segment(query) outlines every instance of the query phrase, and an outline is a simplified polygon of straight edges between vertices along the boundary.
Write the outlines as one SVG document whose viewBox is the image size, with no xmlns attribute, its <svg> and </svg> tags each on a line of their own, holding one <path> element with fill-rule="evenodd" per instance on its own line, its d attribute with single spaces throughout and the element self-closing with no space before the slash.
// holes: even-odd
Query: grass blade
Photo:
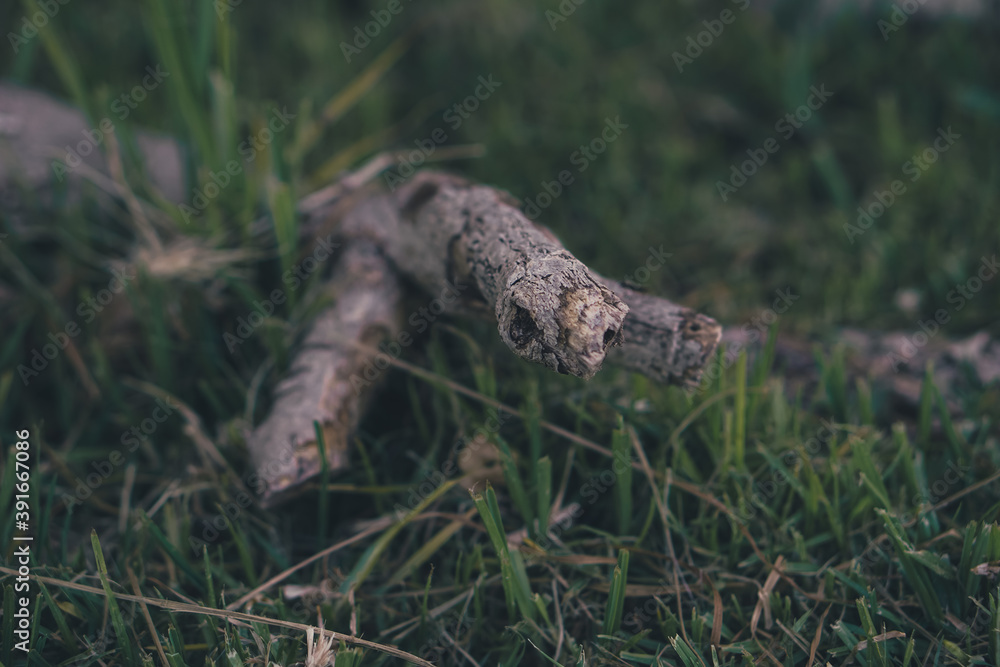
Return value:
<svg viewBox="0 0 1000 667">
<path fill-rule="evenodd" d="M 624 535 L 630 534 L 632 519 L 632 477 L 631 440 L 625 427 L 623 418 L 619 414 L 618 421 L 618 426 L 613 433 L 612 440 L 613 463 L 612 470 L 616 477 L 615 486 L 615 502 L 617 513 L 619 534 Z"/>
<path fill-rule="evenodd" d="M 530 502 L 511 450 L 505 440 L 497 435 L 493 435 L 493 439 L 497 445 L 504 476 L 511 499 L 527 526 L 533 526 L 535 515 Z"/>
<path fill-rule="evenodd" d="M 412 39 L 410 35 L 404 35 L 396 40 L 343 89 L 326 104 L 319 119 L 302 127 L 288 151 L 288 161 L 293 164 L 298 163 L 307 152 L 316 145 L 325 127 L 337 121 L 341 116 L 358 103 L 399 59 L 406 52 Z"/>
<path fill-rule="evenodd" d="M 315 419 L 313 423 L 319 455 L 321 470 L 319 483 L 318 512 L 317 542 L 321 545 L 325 543 L 328 512 L 328 505 L 329 463 L 327 457 L 324 431 L 319 421 Z"/>
<path fill-rule="evenodd" d="M 624 549 L 619 551 L 618 561 L 613 572 L 606 611 L 603 624 L 603 633 L 607 635 L 615 635 L 620 629 L 624 607 L 630 552 Z"/>
<path fill-rule="evenodd" d="M 538 459 L 535 473 L 536 479 L 536 501 L 538 525 L 538 534 L 544 536 L 548 531 L 548 522 L 551 511 L 552 471 L 551 459 L 547 456 Z"/>
<path fill-rule="evenodd" d="M 492 510 L 486 498 L 481 494 L 472 493 L 473 501 L 480 515 L 489 538 L 500 561 L 501 575 L 501 580 L 509 617 L 512 621 L 516 618 L 515 607 L 516 606 L 509 555 L 506 543 L 506 538 L 502 530 L 497 524 Z M 487 492 L 491 490 L 488 485 Z"/>
<path fill-rule="evenodd" d="M 345 594 L 361 585 L 370 574 L 380 558 L 385 552 L 396 535 L 417 516 L 457 484 L 459 480 L 451 480 L 443 483 L 435 489 L 414 508 L 382 534 L 378 540 L 364 553 L 355 567 L 341 585 L 341 592 Z"/>
<path fill-rule="evenodd" d="M 135 663 L 137 658 L 134 652 L 134 645 L 129 635 L 115 595 L 111 588 L 104 556 L 96 530 L 91 531 L 91 541 L 96 561 L 100 581 L 105 592 L 113 626 L 121 649 L 125 655 L 127 663 Z"/>
<path fill-rule="evenodd" d="M 747 360 L 746 348 L 740 351 L 736 366 L 735 422 L 733 429 L 733 459 L 736 469 L 742 471 L 746 468 L 745 452 L 746 442 Z"/>
</svg>

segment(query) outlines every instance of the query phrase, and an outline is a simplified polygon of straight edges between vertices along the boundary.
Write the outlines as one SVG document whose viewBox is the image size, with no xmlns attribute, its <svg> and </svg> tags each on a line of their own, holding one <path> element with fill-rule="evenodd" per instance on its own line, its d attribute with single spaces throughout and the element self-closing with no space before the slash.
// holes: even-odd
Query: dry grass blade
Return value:
<svg viewBox="0 0 1000 667">
<path fill-rule="evenodd" d="M 305 662 L 305 667 L 325 667 L 335 664 L 336 654 L 333 650 L 333 644 L 334 640 L 333 636 L 323 637 L 323 620 L 320 616 L 319 623 L 320 639 L 314 639 L 315 629 L 311 627 L 307 630 L 307 656 Z"/>
<path fill-rule="evenodd" d="M 262 593 L 308 565 L 356 542 L 376 534 L 386 529 L 387 525 L 377 524 L 351 537 L 333 545 L 315 554 L 269 579 L 227 606 L 226 610 L 234 610 L 251 601 Z"/>
<path fill-rule="evenodd" d="M 665 582 L 657 584 L 628 584 L 625 589 L 625 598 L 645 598 L 664 597 L 668 595 L 677 595 L 685 591 L 681 588 L 676 588 L 671 584 Z M 589 583 L 585 588 L 607 595 L 611 589 L 609 581 Z M 608 565 L 618 562 L 613 558 L 607 557 L 599 562 L 586 562 L 582 564 Z M 696 581 L 693 585 L 694 590 L 700 590 L 700 586 Z"/>
<path fill-rule="evenodd" d="M 187 236 L 182 236 L 173 240 L 166 245 L 150 246 L 141 246 L 136 249 L 132 258 L 133 264 L 142 266 L 148 275 L 163 280 L 176 280 L 191 283 L 199 283 L 215 279 L 222 271 L 235 265 L 260 259 L 261 255 L 259 251 L 248 248 L 229 249 L 217 247 L 217 241 Z"/>
<path fill-rule="evenodd" d="M 458 393 L 504 411 L 522 420 L 526 417 L 521 411 L 506 404 L 418 366 L 390 357 L 390 364 L 415 376 L 442 385 Z M 770 561 L 761 550 L 745 525 L 742 523 L 734 510 L 706 492 L 696 484 L 676 479 L 671 476 L 670 483 L 674 486 L 701 499 L 732 519 L 738 526 L 740 531 L 762 563 L 771 566 Z M 563 428 L 544 420 L 539 420 L 540 427 L 585 448 L 599 453 L 608 458 L 615 457 L 611 450 Z M 641 462 L 633 462 L 631 467 L 646 474 L 650 466 L 643 466 Z M 376 348 L 358 343 L 356 346 L 375 355 L 380 351 Z M 729 390 L 711 398 L 706 403 L 713 402 L 736 391 Z M 651 471 L 656 478 L 666 478 L 665 474 Z"/>
<path fill-rule="evenodd" d="M 149 395 L 173 403 L 184 417 L 187 424 L 184 430 L 185 434 L 189 436 L 195 444 L 207 471 L 214 475 L 213 463 L 226 470 L 231 474 L 232 478 L 242 491 L 248 491 L 242 483 L 241 478 L 222 455 L 211 438 L 207 434 L 197 413 L 189 406 L 168 392 L 150 383 L 129 378 L 123 378 L 122 383 Z"/>
<path fill-rule="evenodd" d="M 553 509 L 549 517 L 549 525 L 553 526 L 567 523 L 581 511 L 581 506 L 575 502 L 565 507 L 557 509 Z M 510 547 L 519 548 L 524 544 L 528 538 L 528 531 L 526 527 L 511 532 L 507 534 L 507 542 Z M 601 562 L 615 562 L 614 558 L 608 558 Z M 554 505 L 551 507 L 555 508 L 558 506 Z"/>
<path fill-rule="evenodd" d="M 883 642 L 890 639 L 900 638 L 904 638 L 906 637 L 905 633 L 898 631 L 890 631 L 874 636 L 871 641 L 875 643 Z M 869 641 L 867 639 L 861 641 L 854 647 L 853 652 L 859 652 L 865 650 L 868 646 Z"/>
<path fill-rule="evenodd" d="M 709 585 L 711 586 L 713 595 L 713 621 L 711 637 L 711 644 L 714 646 L 719 646 L 721 642 L 721 636 L 723 624 L 723 616 L 724 610 L 721 596 L 715 586 L 709 581 Z"/>
<path fill-rule="evenodd" d="M 413 375 L 434 383 L 438 383 L 458 393 L 474 399 L 482 403 L 499 409 L 523 420 L 525 416 L 523 412 L 506 404 L 425 369 L 398 359 L 390 358 L 389 360 L 392 365 Z M 538 422 L 541 427 L 574 443 L 601 454 L 609 458 L 614 458 L 611 450 L 547 421 L 542 420 Z M 359 343 L 357 347 L 373 354 L 381 352 L 377 348 Z M 633 469 L 642 470 L 639 464 L 633 464 Z"/>
<path fill-rule="evenodd" d="M 481 667 L 479 663 L 461 646 L 455 641 L 447 631 L 442 631 L 441 636 L 448 642 L 467 660 L 476 667 Z"/>
<path fill-rule="evenodd" d="M 288 150 L 290 162 L 296 162 L 317 144 L 325 128 L 335 122 L 357 103 L 374 86 L 408 49 L 413 37 L 411 32 L 397 39 L 344 88 L 328 101 L 324 107 L 320 118 L 303 127 L 293 146 Z"/>
<path fill-rule="evenodd" d="M 465 591 L 445 602 L 427 611 L 427 619 L 437 619 L 454 606 L 472 599 L 477 587 L 486 586 L 500 581 L 501 575 L 497 574 L 487 579 L 483 579 L 472 585 Z M 414 630 L 419 627 L 422 621 L 421 617 L 414 617 L 381 631 L 378 636 L 382 637 L 398 632 L 395 640 L 400 641 Z"/>
<path fill-rule="evenodd" d="M 164 667 L 172 667 L 165 653 L 148 608 L 143 600 L 139 604 L 148 628 L 153 639 L 157 652 Z M 137 597 L 141 597 L 141 592 L 139 583 L 131 567 L 128 567 L 127 572 L 132 589 Z"/>
<path fill-rule="evenodd" d="M 804 652 L 809 650 L 804 639 L 779 620 L 775 620 L 775 624 L 782 630 L 782 632 L 792 640 L 798 648 Z"/>
<path fill-rule="evenodd" d="M 520 419 L 525 419 L 524 412 L 449 379 L 410 363 L 393 358 L 389 358 L 390 364 L 415 376 L 434 383 L 438 383 L 458 393 L 474 399 L 484 404 L 504 411 Z M 552 423 L 541 419 L 538 424 L 544 429 L 569 441 L 609 458 L 613 458 L 613 452 L 609 449 Z M 673 479 L 671 483 L 675 486 L 702 499 L 734 519 L 738 518 L 735 511 L 717 499 L 705 493 L 699 486 L 679 480 Z M 744 533 L 762 562 L 769 562 L 756 545 L 749 533 Z M 736 392 L 732 389 L 721 393 L 706 401 L 704 406 Z M 377 348 L 358 343 L 357 347 L 373 354 L 381 352 Z M 640 462 L 634 462 L 631 467 L 645 474 L 646 470 Z M 665 474 L 653 471 L 653 475 L 658 479 L 665 479 Z M 678 428 L 690 423 L 687 419 Z M 700 413 L 702 406 L 695 409 Z"/>
<path fill-rule="evenodd" d="M 118 187 L 120 195 L 124 200 L 138 232 L 152 249 L 158 251 L 163 247 L 159 238 L 144 211 L 142 206 L 126 180 L 117 138 L 115 132 L 106 134 L 107 144 L 107 160 L 109 173 Z"/>
<path fill-rule="evenodd" d="M 376 178 L 381 172 L 394 166 L 401 160 L 406 160 L 410 151 L 383 151 L 372 157 L 359 168 L 336 181 L 317 190 L 299 200 L 297 207 L 298 212 L 304 215 L 311 216 L 345 195 L 357 190 Z M 463 144 L 463 145 L 439 147 L 433 155 L 427 158 L 427 162 L 436 162 L 483 157 L 487 152 L 483 144 Z M 331 179 L 324 177 L 323 182 Z"/>
<path fill-rule="evenodd" d="M 671 448 L 676 452 L 680 446 L 679 436 L 685 430 L 706 410 L 714 404 L 737 392 L 736 387 L 719 392 L 700 404 L 688 413 L 683 420 L 674 430 L 670 438 Z M 759 391 L 761 388 L 754 388 Z M 753 391 L 748 388 L 747 391 Z"/>
<path fill-rule="evenodd" d="M 763 614 L 765 621 L 765 629 L 770 629 L 773 624 L 770 602 L 770 595 L 778 582 L 781 578 L 781 568 L 784 562 L 784 556 L 779 556 L 767 578 L 763 586 L 758 592 L 758 601 L 754 609 L 751 621 L 751 635 L 756 636 L 758 626 L 761 615 Z"/>
<path fill-rule="evenodd" d="M 177 613 L 187 613 L 220 618 L 230 621 L 242 621 L 248 623 L 259 623 L 296 630 L 306 633 L 311 629 L 319 632 L 320 636 L 329 636 L 332 640 L 375 650 L 423 667 L 434 667 L 432 663 L 397 648 L 362 639 L 357 637 L 304 624 L 235 611 L 215 609 L 203 606 L 144 596 L 116 593 L 116 599 L 129 601 L 165 609 Z M 81 584 L 32 574 L 30 578 L 43 583 L 62 588 L 66 588 L 103 597 L 106 593 L 101 589 Z M 17 570 L 0 566 L 0 572 L 17 577 Z"/>
<path fill-rule="evenodd" d="M 48 292 L 37 280 L 28 268 L 6 244 L 0 242 L 0 257 L 3 261 L 1 265 L 10 270 L 23 286 L 26 291 L 48 307 L 50 313 L 62 320 L 66 320 L 66 315 L 61 312 L 61 308 Z M 69 339 L 66 350 L 70 360 L 90 398 L 95 401 L 101 397 L 100 390 L 86 366 L 73 340 Z"/>
<path fill-rule="evenodd" d="M 482 403 L 504 411 L 520 419 L 525 419 L 523 412 L 506 404 L 418 366 L 390 357 L 389 361 L 391 365 L 430 382 L 437 383 L 458 393 L 474 399 Z M 739 526 L 741 532 L 750 545 L 761 562 L 770 566 L 770 561 L 760 549 L 753 537 L 739 519 L 735 511 L 716 498 L 707 493 L 698 485 L 670 477 L 672 485 L 705 501 L 735 521 Z M 539 420 L 539 424 L 541 428 L 592 451 L 599 453 L 608 458 L 614 458 L 613 452 L 605 447 L 545 420 Z M 376 355 L 381 350 L 356 342 L 356 347 Z M 644 467 L 641 462 L 632 462 L 633 469 L 646 473 L 648 466 Z M 666 479 L 666 473 L 651 472 L 658 479 Z M 729 390 L 717 396 L 726 396 L 736 391 Z M 719 398 L 715 396 L 705 403 L 713 402 Z"/>
<path fill-rule="evenodd" d="M 828 605 L 821 616 L 816 628 L 815 634 L 809 650 L 809 659 L 806 664 L 810 666 L 814 664 L 816 654 L 818 650 L 819 644 L 822 637 L 823 627 L 824 622 L 830 610 L 832 605 Z"/>
<path fill-rule="evenodd" d="M 431 558 L 442 546 L 446 542 L 462 528 L 467 526 L 476 512 L 475 508 L 471 508 L 460 518 L 453 520 L 443 528 L 433 537 L 429 539 L 406 560 L 386 583 L 385 587 L 389 587 L 403 583 L 408 576 L 422 564 Z"/>
<path fill-rule="evenodd" d="M 561 610 L 562 604 L 558 592 L 557 582 L 554 577 L 551 582 L 552 586 L 552 597 L 556 618 L 556 628 L 558 633 L 558 637 L 555 650 L 554 660 L 558 661 L 565 639 L 565 629 Z"/>
</svg>

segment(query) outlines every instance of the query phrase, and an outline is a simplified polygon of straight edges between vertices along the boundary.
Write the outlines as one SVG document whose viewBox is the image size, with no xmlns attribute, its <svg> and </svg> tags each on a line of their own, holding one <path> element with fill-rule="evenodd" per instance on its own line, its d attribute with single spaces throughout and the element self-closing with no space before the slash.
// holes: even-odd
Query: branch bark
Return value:
<svg viewBox="0 0 1000 667">
<path fill-rule="evenodd" d="M 329 284 L 337 296 L 335 304 L 320 315 L 307 336 L 288 377 L 278 385 L 272 412 L 249 438 L 249 450 L 258 475 L 266 482 L 265 505 L 288 496 L 322 469 L 313 422 L 321 423 L 329 470 L 347 467 L 348 439 L 357 426 L 374 382 L 356 382 L 373 361 L 372 348 L 385 337 L 396 337 L 401 327 L 399 271 L 415 281 L 424 291 L 439 298 L 442 309 L 493 316 L 503 341 L 519 356 L 561 372 L 588 378 L 597 372 L 611 347 L 613 361 L 664 382 L 695 385 L 720 336 L 721 328 L 713 319 L 657 297 L 640 293 L 598 275 L 574 258 L 549 231 L 526 220 L 507 193 L 432 171 L 420 175 L 394 195 L 378 194 L 361 199 L 345 216 L 340 228 L 347 247 Z"/>
<path fill-rule="evenodd" d="M 629 308 L 551 236 L 534 226 L 493 188 L 473 186 L 451 176 L 429 173 L 418 176 L 394 196 L 377 195 L 345 219 L 344 233 L 375 238 L 396 266 L 434 296 L 449 290 L 460 293 L 472 287 L 461 301 L 475 308 L 487 307 L 496 317 L 501 338 L 516 355 L 559 372 L 590 378 L 600 369 L 608 347 L 622 343 L 622 325 Z"/>
<path fill-rule="evenodd" d="M 267 505 L 290 495 L 303 482 L 319 474 L 322 469 L 314 422 L 319 422 L 322 430 L 328 469 L 334 471 L 348 466 L 348 441 L 355 430 L 376 384 L 371 382 L 358 383 L 372 362 L 372 355 L 361 346 L 371 348 L 387 337 L 394 337 L 402 327 L 401 288 L 398 278 L 378 248 L 370 242 L 354 241 L 344 250 L 329 284 L 336 300 L 334 304 L 319 315 L 306 336 L 287 376 L 276 388 L 274 404 L 268 418 L 249 436 L 248 447 L 254 467 L 266 485 L 262 504 Z"/>
<path fill-rule="evenodd" d="M 600 369 L 606 355 L 619 364 L 663 382 L 697 385 L 702 367 L 714 350 L 722 331 L 714 320 L 664 299 L 636 292 L 593 272 L 568 252 L 550 231 L 527 220 L 508 193 L 437 172 L 422 172 L 392 195 L 374 195 L 349 213 L 341 229 L 347 238 L 368 238 L 379 244 L 398 269 L 432 295 L 458 292 L 461 296 L 450 309 L 493 313 L 503 342 L 517 355 L 556 371 L 590 378 Z"/>
<path fill-rule="evenodd" d="M 633 290 L 613 280 L 601 278 L 631 309 L 624 323 L 624 343 L 611 351 L 607 359 L 612 363 L 645 375 L 659 382 L 693 388 L 699 386 L 704 368 L 713 355 L 722 335 L 722 326 L 713 319 L 692 309 L 675 304 L 666 299 Z"/>
</svg>

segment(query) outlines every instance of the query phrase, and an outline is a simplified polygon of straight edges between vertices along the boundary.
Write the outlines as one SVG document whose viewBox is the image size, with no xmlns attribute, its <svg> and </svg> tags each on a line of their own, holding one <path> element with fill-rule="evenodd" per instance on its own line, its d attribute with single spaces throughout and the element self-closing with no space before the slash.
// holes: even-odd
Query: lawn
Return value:
<svg viewBox="0 0 1000 667">
<path fill-rule="evenodd" d="M 845 343 L 848 330 L 945 341 L 1000 334 L 1000 286 L 986 270 L 1000 250 L 1000 15 L 943 16 L 921 3 L 878 4 L 866 12 L 778 1 L 600 3 L 596 0 L 293 3 L 25 0 L 0 6 L 0 80 L 44 91 L 85 111 L 89 127 L 115 126 L 96 148 L 121 164 L 112 184 L 66 185 L 79 143 L 53 158 L 53 187 L 0 200 L 0 565 L 0 665 L 283 665 L 305 662 L 309 625 L 334 630 L 337 667 L 428 660 L 436 664 L 865 665 L 1000 664 L 1000 384 L 974 378 L 938 387 L 932 368 L 916 368 L 913 402 L 903 404 Z M 262 421 L 311 321 L 332 299 L 321 287 L 335 261 L 304 264 L 319 239 L 295 204 L 385 150 L 402 150 L 380 181 L 390 188 L 417 168 L 445 169 L 510 192 L 576 256 L 601 273 L 700 311 L 752 340 L 748 347 L 723 344 L 698 389 L 665 386 L 608 365 L 590 381 L 556 374 L 512 356 L 492 323 L 457 317 L 425 318 L 398 360 L 385 373 L 352 442 L 347 470 L 323 474 L 293 500 L 265 507 L 247 452 L 247 435 Z M 151 185 L 151 167 L 138 160 L 136 130 L 177 138 L 186 174 L 177 206 Z M 255 307 L 280 287 L 285 297 L 261 323 L 232 338 Z M 807 362 L 791 367 L 777 341 L 798 343 Z M 154 239 L 188 244 L 166 259 Z M 25 511 L 34 541 L 17 540 Z"/>
</svg>

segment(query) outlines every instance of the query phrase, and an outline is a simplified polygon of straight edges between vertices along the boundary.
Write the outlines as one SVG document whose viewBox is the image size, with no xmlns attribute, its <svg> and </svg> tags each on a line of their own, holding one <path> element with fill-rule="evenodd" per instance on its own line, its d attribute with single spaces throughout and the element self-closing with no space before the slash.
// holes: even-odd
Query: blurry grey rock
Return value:
<svg viewBox="0 0 1000 667">
<path fill-rule="evenodd" d="M 20 192 L 29 191 L 43 207 L 51 205 L 54 186 L 59 183 L 56 164 L 61 163 L 67 168 L 63 175 L 67 201 L 74 203 L 80 200 L 85 179 L 82 173 L 84 169 L 71 159 L 72 166 L 66 165 L 68 153 L 79 157 L 83 164 L 107 176 L 108 171 L 104 153 L 104 133 L 100 127 L 110 128 L 110 118 L 99 119 L 92 127 L 83 113 L 45 93 L 28 89 L 6 82 L 0 82 L 0 209 L 11 210 L 19 208 Z M 150 182 L 168 201 L 179 202 L 183 201 L 185 180 L 182 149 L 175 140 L 139 130 L 136 134 L 137 144 L 144 158 L 144 167 Z"/>
</svg>

